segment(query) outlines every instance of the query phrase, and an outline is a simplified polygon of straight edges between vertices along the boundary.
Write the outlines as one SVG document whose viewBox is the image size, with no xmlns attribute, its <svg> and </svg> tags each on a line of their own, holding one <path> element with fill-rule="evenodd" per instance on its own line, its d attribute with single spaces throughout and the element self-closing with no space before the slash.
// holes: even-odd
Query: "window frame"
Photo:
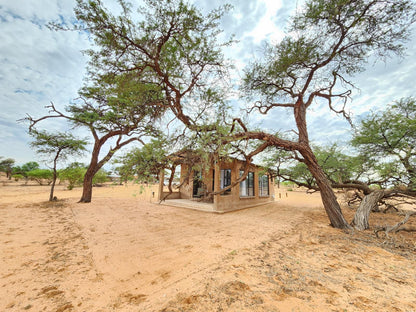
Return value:
<svg viewBox="0 0 416 312">
<path fill-rule="evenodd" d="M 239 192 L 240 197 L 255 197 L 255 174 L 253 171 L 249 171 L 246 178 L 242 181 L 240 183 L 240 194 Z M 244 171 L 240 169 L 240 177 L 243 175 Z"/>
<path fill-rule="evenodd" d="M 259 185 L 259 196 L 262 197 L 269 197 L 270 195 L 270 189 L 269 176 L 266 174 L 259 176 L 259 181 L 258 179 Z"/>
</svg>

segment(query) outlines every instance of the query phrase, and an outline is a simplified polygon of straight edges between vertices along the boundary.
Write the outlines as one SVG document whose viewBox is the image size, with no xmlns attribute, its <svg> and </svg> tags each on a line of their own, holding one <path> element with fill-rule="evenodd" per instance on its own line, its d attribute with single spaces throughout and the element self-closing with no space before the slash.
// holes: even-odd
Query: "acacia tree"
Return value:
<svg viewBox="0 0 416 312">
<path fill-rule="evenodd" d="M 65 160 L 69 156 L 80 155 L 85 149 L 86 141 L 77 139 L 70 133 L 49 133 L 46 131 L 39 131 L 32 128 L 30 133 L 35 140 L 29 144 L 34 148 L 35 148 L 37 153 L 52 158 L 52 180 L 49 201 L 54 201 L 54 190 L 57 178 L 57 168 L 58 160 L 61 161 Z"/>
<path fill-rule="evenodd" d="M 412 186 L 410 180 L 403 180 L 403 170 L 399 170 L 396 166 L 397 162 L 389 162 L 386 157 L 368 157 L 368 154 L 360 154 L 353 156 L 341 152 L 340 148 L 335 145 L 328 147 L 314 147 L 314 153 L 332 188 L 337 189 L 345 189 L 354 191 L 347 204 L 356 203 L 360 203 L 350 224 L 356 229 L 364 230 L 369 228 L 369 215 L 371 211 L 381 211 L 380 207 L 383 206 L 387 209 L 392 208 L 402 203 L 412 204 L 416 203 L 416 192 Z M 316 181 L 304 163 L 295 161 L 296 156 L 290 153 L 284 152 L 273 156 L 266 164 L 274 175 L 283 181 L 288 181 L 298 186 L 307 188 L 310 191 L 320 191 Z M 274 166 L 276 156 L 280 160 L 284 159 L 284 167 Z M 391 130 L 397 125 L 391 125 Z"/>
<path fill-rule="evenodd" d="M 380 167 L 381 174 L 385 176 L 392 176 L 390 183 L 396 185 L 400 184 L 405 186 L 410 189 L 416 189 L 416 98 L 409 97 L 401 99 L 389 107 L 389 109 L 381 112 L 373 113 L 361 121 L 353 135 L 352 145 L 359 149 L 360 152 L 375 160 Z M 385 159 L 391 160 L 387 163 Z"/>
<path fill-rule="evenodd" d="M 6 176 L 10 181 L 13 170 L 13 168 L 15 161 L 13 158 L 2 159 L 4 157 L 0 157 L 0 172 L 5 172 L 6 174 Z"/>
<path fill-rule="evenodd" d="M 383 59 L 394 54 L 402 55 L 404 48 L 403 44 L 409 36 L 410 27 L 415 21 L 415 3 L 410 0 L 308 0 L 305 5 L 292 19 L 288 34 L 281 42 L 275 45 L 267 44 L 261 60 L 253 62 L 246 70 L 242 89 L 250 101 L 255 101 L 250 110 L 256 109 L 261 113 L 266 115 L 273 110 L 282 108 L 292 110 L 298 136 L 293 140 L 287 140 L 273 134 L 260 131 L 241 131 L 233 135 L 234 139 L 249 139 L 265 141 L 278 148 L 296 152 L 296 158 L 305 164 L 313 176 L 320 191 L 324 207 L 329 218 L 331 225 L 337 228 L 348 228 L 349 225 L 345 219 L 332 189 L 331 184 L 321 167 L 310 145 L 306 118 L 308 109 L 319 103 L 328 103 L 329 109 L 349 118 L 344 108 L 353 86 L 349 79 L 354 74 L 362 71 L 370 56 L 374 56 Z M 337 108 L 337 102 L 342 106 Z"/>
<path fill-rule="evenodd" d="M 111 159 L 115 152 L 124 146 L 132 142 L 137 141 L 143 143 L 143 136 L 156 136 L 159 130 L 156 122 L 163 112 L 164 108 L 160 105 L 163 101 L 160 91 L 154 86 L 129 74 L 129 73 L 115 75 L 105 75 L 90 77 L 89 84 L 79 91 L 80 97 L 76 102 L 69 105 L 64 113 L 57 109 L 53 103 L 49 106 L 50 114 L 37 119 L 28 116 L 26 119 L 30 121 L 30 130 L 40 121 L 51 118 L 62 118 L 68 120 L 73 126 L 86 128 L 90 133 L 93 139 L 93 147 L 88 167 L 84 176 L 83 191 L 80 201 L 86 203 L 91 202 L 94 175 Z M 111 138 L 115 141 L 104 154 L 100 155 L 104 146 Z"/>
<path fill-rule="evenodd" d="M 82 29 L 86 29 L 95 42 L 95 49 L 88 51 L 94 70 L 93 75 L 111 74 L 128 72 L 132 76 L 142 79 L 162 90 L 164 94 L 164 102 L 159 104 L 168 110 L 188 127 L 196 131 L 216 129 L 216 115 L 212 108 L 223 105 L 223 96 L 224 80 L 227 76 L 227 68 L 221 51 L 222 47 L 230 42 L 218 43 L 217 38 L 220 33 L 218 26 L 219 20 L 229 7 L 223 6 L 204 15 L 193 5 L 181 0 L 169 0 L 162 3 L 155 0 L 144 0 L 145 6 L 137 8 L 137 14 L 132 16 L 132 4 L 123 0 L 118 1 L 122 10 L 122 15 L 116 16 L 105 7 L 100 0 L 78 0 L 75 12 Z"/>
</svg>

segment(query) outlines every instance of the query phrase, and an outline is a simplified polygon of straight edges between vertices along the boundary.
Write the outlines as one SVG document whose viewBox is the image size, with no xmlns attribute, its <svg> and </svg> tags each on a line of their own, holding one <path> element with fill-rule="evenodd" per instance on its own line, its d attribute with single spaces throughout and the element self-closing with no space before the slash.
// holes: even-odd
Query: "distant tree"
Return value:
<svg viewBox="0 0 416 312">
<path fill-rule="evenodd" d="M 49 161 L 52 161 L 51 187 L 49 201 L 54 201 L 54 190 L 57 178 L 57 167 L 58 161 L 62 161 L 66 160 L 68 156 L 73 156 L 82 154 L 85 150 L 86 141 L 77 139 L 72 134 L 59 132 L 49 133 L 46 131 L 39 131 L 33 128 L 32 127 L 30 134 L 35 140 L 29 144 L 35 149 L 37 153 L 47 157 Z M 36 174 L 41 174 L 41 171 L 35 171 Z M 46 171 L 42 174 L 46 175 Z M 31 171 L 32 175 L 35 172 Z"/>
<path fill-rule="evenodd" d="M 154 182 L 158 180 L 160 171 L 169 166 L 169 162 L 167 146 L 167 142 L 162 140 L 154 140 L 154 139 L 141 148 L 136 148 L 118 159 L 113 163 L 117 165 L 116 170 L 125 182 L 128 178 L 133 178 L 141 182 Z"/>
<path fill-rule="evenodd" d="M 59 176 L 60 180 L 68 182 L 68 189 L 71 190 L 76 186 L 82 186 L 83 184 L 85 174 L 88 170 L 85 165 L 77 162 L 74 162 L 67 167 L 59 171 Z M 101 168 L 94 176 L 92 181 L 92 185 L 96 186 L 100 184 L 104 183 L 108 181 L 108 175 L 106 171 Z"/>
<path fill-rule="evenodd" d="M 412 25 L 416 19 L 416 3 L 411 0 L 357 0 L 353 1 L 337 0 L 332 1 L 322 0 L 307 0 L 303 9 L 299 10 L 293 17 L 286 37 L 278 44 L 266 44 L 261 59 L 253 62 L 246 68 L 242 90 L 246 95 L 248 100 L 254 102 L 249 111 L 256 110 L 266 115 L 275 109 L 287 109 L 292 111 L 296 127 L 296 139 L 290 140 L 262 131 L 249 131 L 242 129 L 233 135 L 233 139 L 252 140 L 259 140 L 277 148 L 296 152 L 296 159 L 304 163 L 314 178 L 319 189 L 323 204 L 332 226 L 339 228 L 350 228 L 343 215 L 329 181 L 310 145 L 307 123 L 307 110 L 320 103 L 326 103 L 330 110 L 349 118 L 344 108 L 353 87 L 350 77 L 364 70 L 364 66 L 372 56 L 374 60 L 383 59 L 394 54 L 402 56 L 404 49 L 403 43 L 408 40 Z"/>
<path fill-rule="evenodd" d="M 60 180 L 69 182 L 68 183 L 68 189 L 71 190 L 76 186 L 78 185 L 82 185 L 84 176 L 86 171 L 85 167 L 83 164 L 77 163 L 73 163 L 66 167 L 66 168 L 59 171 L 59 174 Z"/>
<path fill-rule="evenodd" d="M 11 158 L 3 159 L 3 157 L 0 157 L 0 172 L 2 172 L 6 173 L 6 176 L 10 181 L 13 170 L 13 168 L 15 161 L 15 160 Z"/>
<path fill-rule="evenodd" d="M 26 173 L 28 179 L 36 181 L 39 185 L 43 185 L 44 182 L 46 182 L 49 186 L 52 182 L 53 184 L 54 175 L 52 171 L 48 169 L 35 169 Z"/>
<path fill-rule="evenodd" d="M 22 173 L 25 177 L 27 176 L 27 172 L 37 169 L 40 167 L 38 163 L 34 161 L 33 161 L 23 164 L 20 168 L 21 172 L 18 173 Z"/>
<path fill-rule="evenodd" d="M 392 184 L 399 184 L 404 185 L 410 189 L 416 189 L 416 98 L 408 97 L 410 98 L 404 98 L 396 102 L 384 111 L 373 113 L 361 121 L 353 136 L 352 145 L 358 149 L 362 154 L 367 156 L 377 162 L 381 174 L 386 177 L 390 176 L 389 182 Z"/>
</svg>

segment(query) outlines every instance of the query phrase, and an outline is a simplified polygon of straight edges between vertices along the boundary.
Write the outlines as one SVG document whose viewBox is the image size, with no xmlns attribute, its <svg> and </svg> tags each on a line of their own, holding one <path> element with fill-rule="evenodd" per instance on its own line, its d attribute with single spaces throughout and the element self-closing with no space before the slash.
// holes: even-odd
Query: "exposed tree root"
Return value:
<svg viewBox="0 0 416 312">
<path fill-rule="evenodd" d="M 411 227 L 399 228 L 403 225 L 408 221 L 411 216 L 416 215 L 416 211 L 406 212 L 404 219 L 392 226 L 380 226 L 375 229 L 374 232 L 377 237 L 379 237 L 378 234 L 379 232 L 384 231 L 387 238 L 388 237 L 390 232 L 395 233 L 402 231 L 411 232 L 416 231 L 416 227 Z"/>
</svg>

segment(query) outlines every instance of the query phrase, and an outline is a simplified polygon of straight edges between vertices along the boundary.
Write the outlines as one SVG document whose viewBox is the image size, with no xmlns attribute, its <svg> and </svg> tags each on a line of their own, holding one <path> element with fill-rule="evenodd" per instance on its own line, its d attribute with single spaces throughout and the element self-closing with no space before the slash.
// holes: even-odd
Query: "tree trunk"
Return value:
<svg viewBox="0 0 416 312">
<path fill-rule="evenodd" d="M 315 179 L 319 189 L 324 207 L 328 217 L 332 226 L 336 228 L 345 229 L 350 228 L 350 226 L 343 216 L 342 212 L 329 180 L 326 178 L 325 174 L 322 169 L 319 165 L 315 156 L 309 147 L 301 151 L 302 155 L 309 170 Z"/>
<path fill-rule="evenodd" d="M 88 168 L 86 173 L 85 174 L 83 184 L 83 192 L 80 200 L 78 201 L 81 203 L 90 203 L 92 198 L 92 189 L 93 183 L 92 183 L 95 172 L 94 168 L 90 165 Z"/>
<path fill-rule="evenodd" d="M 356 212 L 352 221 L 351 224 L 355 229 L 360 230 L 365 230 L 369 228 L 368 218 L 370 213 L 377 204 L 379 200 L 385 195 L 384 189 L 380 191 L 375 191 L 365 196 L 361 202 L 359 207 Z"/>
<path fill-rule="evenodd" d="M 57 161 L 61 152 L 61 150 L 58 150 L 57 154 L 55 156 L 53 164 L 53 178 L 50 192 L 49 201 L 53 201 L 54 199 L 54 195 L 53 197 L 54 192 L 54 188 L 56 183 L 57 177 L 57 172 L 56 168 L 57 164 Z"/>
<path fill-rule="evenodd" d="M 53 180 L 51 186 L 50 194 L 49 199 L 49 201 L 53 201 L 54 199 L 54 188 L 56 183 L 57 177 L 56 169 L 54 169 L 53 176 Z"/>
<path fill-rule="evenodd" d="M 92 198 L 93 177 L 98 171 L 100 169 L 98 165 L 98 158 L 101 147 L 103 143 L 102 143 L 98 140 L 97 139 L 94 145 L 90 163 L 86 172 L 84 176 L 83 187 L 83 192 L 80 200 L 78 201 L 81 203 L 90 203 Z"/>
</svg>

